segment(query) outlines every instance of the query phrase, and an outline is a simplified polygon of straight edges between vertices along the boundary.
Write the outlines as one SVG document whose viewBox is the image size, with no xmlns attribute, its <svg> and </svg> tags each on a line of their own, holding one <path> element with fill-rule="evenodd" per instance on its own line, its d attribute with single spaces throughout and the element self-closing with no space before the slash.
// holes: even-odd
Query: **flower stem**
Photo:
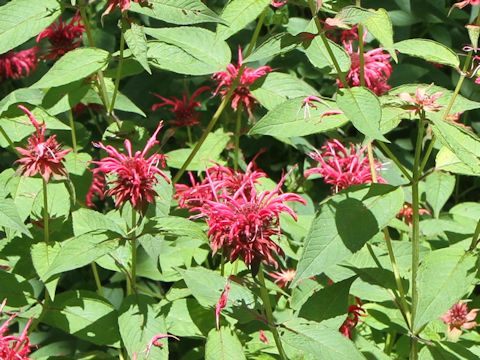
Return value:
<svg viewBox="0 0 480 360">
<path fill-rule="evenodd" d="M 97 289 L 97 293 L 101 296 L 103 296 L 103 290 L 100 279 L 97 266 L 95 262 L 93 262 L 91 263 L 92 271 Z"/>
<path fill-rule="evenodd" d="M 68 113 L 70 126 L 71 128 L 72 146 L 73 150 L 76 155 L 77 152 L 77 142 L 75 125 L 73 115 L 71 108 Z"/>
<path fill-rule="evenodd" d="M 137 249 L 136 234 L 137 216 L 137 212 L 132 208 L 132 224 L 131 231 L 132 233 L 130 238 L 132 250 L 131 251 L 131 277 L 128 291 L 128 295 L 136 293 L 136 276 L 137 254 Z"/>
<path fill-rule="evenodd" d="M 187 136 L 189 144 L 192 144 L 193 143 L 192 132 L 190 126 L 185 127 L 187 128 Z"/>
<path fill-rule="evenodd" d="M 472 238 L 472 242 L 470 247 L 469 250 L 472 251 L 477 247 L 479 241 L 480 235 L 480 220 L 479 220 L 476 227 L 475 231 Z"/>
<path fill-rule="evenodd" d="M 279 333 L 278 332 L 276 326 L 274 322 L 272 310 L 270 301 L 268 291 L 266 287 L 265 280 L 263 273 L 264 269 L 262 264 L 260 267 L 258 274 L 258 278 L 260 286 L 261 297 L 263 302 L 264 307 L 268 324 L 273 335 L 281 360 L 287 360 L 287 357 L 283 348 Z"/>
<path fill-rule="evenodd" d="M 125 38 L 124 34 L 125 28 L 124 23 L 126 20 L 122 15 L 121 26 L 120 45 L 118 66 L 115 80 L 115 84 L 114 91 L 112 97 L 112 99 L 110 103 L 109 114 L 110 115 L 113 113 L 116 100 L 118 94 L 121 77 L 123 65 L 124 56 L 125 42 Z"/>
<path fill-rule="evenodd" d="M 373 151 L 372 144 L 370 141 L 367 145 L 368 160 L 369 160 L 370 169 L 372 181 L 373 183 L 377 183 L 378 181 L 377 173 L 375 165 L 375 160 L 373 155 Z"/>
<path fill-rule="evenodd" d="M 239 105 L 238 109 L 237 110 L 236 125 L 235 129 L 234 142 L 235 149 L 234 150 L 234 170 L 238 170 L 239 166 L 239 162 L 240 142 L 241 122 L 242 120 L 242 105 Z"/>
<path fill-rule="evenodd" d="M 47 182 L 44 178 L 42 178 L 43 188 L 43 212 L 44 232 L 44 240 L 46 245 L 48 246 L 49 244 L 49 220 L 48 203 Z"/>
</svg>

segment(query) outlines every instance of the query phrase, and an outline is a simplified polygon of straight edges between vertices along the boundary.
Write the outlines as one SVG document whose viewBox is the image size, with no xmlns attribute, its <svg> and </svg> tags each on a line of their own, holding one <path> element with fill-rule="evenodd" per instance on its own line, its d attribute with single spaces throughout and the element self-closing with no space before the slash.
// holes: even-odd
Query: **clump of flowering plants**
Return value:
<svg viewBox="0 0 480 360">
<path fill-rule="evenodd" d="M 480 121 L 480 105 L 478 37 L 480 1 L 438 1 L 286 0 L 12 0 L 0 2 L 0 50 L 0 331 L 0 359 L 272 359 L 476 359 L 480 352 L 478 250 L 480 239 Z"/>
</svg>

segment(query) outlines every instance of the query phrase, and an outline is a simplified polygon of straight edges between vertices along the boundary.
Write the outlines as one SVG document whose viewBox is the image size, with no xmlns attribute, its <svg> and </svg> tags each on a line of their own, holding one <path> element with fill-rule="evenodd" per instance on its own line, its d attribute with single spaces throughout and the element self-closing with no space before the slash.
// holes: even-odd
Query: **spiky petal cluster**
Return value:
<svg viewBox="0 0 480 360">
<path fill-rule="evenodd" d="M 418 87 L 415 92 L 414 97 L 412 94 L 404 92 L 399 94 L 400 99 L 407 103 L 406 106 L 407 109 L 417 114 L 421 113 L 422 111 L 429 112 L 438 112 L 444 107 L 436 102 L 444 94 L 441 92 L 437 92 L 432 94 L 428 94 L 429 87 Z"/>
<path fill-rule="evenodd" d="M 273 278 L 275 283 L 281 288 L 285 287 L 295 278 L 296 272 L 294 269 L 286 269 L 276 272 L 272 272 L 268 274 Z"/>
<path fill-rule="evenodd" d="M 30 347 L 30 340 L 28 336 L 28 331 L 31 324 L 31 320 L 28 321 L 25 327 L 20 335 L 6 335 L 7 332 L 12 321 L 16 316 L 16 314 L 12 314 L 0 327 L 0 359 L 5 360 L 29 360 L 28 356 L 31 352 Z M 2 312 L 6 302 L 5 299 L 0 306 L 0 312 Z"/>
<path fill-rule="evenodd" d="M 364 53 L 364 67 L 365 85 L 377 95 L 381 95 L 391 89 L 387 82 L 392 73 L 392 67 L 390 63 L 391 58 L 389 54 L 384 52 L 383 48 L 377 48 Z M 359 50 L 354 50 L 353 41 L 347 41 L 343 43 L 345 49 L 350 56 L 352 65 L 347 75 L 347 81 L 350 86 L 361 86 L 360 69 L 360 55 Z M 338 87 L 344 87 L 341 81 L 337 80 Z"/>
<path fill-rule="evenodd" d="M 85 29 L 80 16 L 78 12 L 69 22 L 63 21 L 61 17 L 54 23 L 38 35 L 36 41 L 39 42 L 43 39 L 47 39 L 51 45 L 48 54 L 44 57 L 51 60 L 57 59 L 66 53 L 82 45 L 82 35 Z"/>
<path fill-rule="evenodd" d="M 103 16 L 107 15 L 111 12 L 117 7 L 123 12 L 128 10 L 129 8 L 130 10 L 131 3 L 132 1 L 147 6 L 148 4 L 148 0 L 109 0 L 106 9 L 102 15 Z"/>
<path fill-rule="evenodd" d="M 398 218 L 404 221 L 407 225 L 411 225 L 413 222 L 413 213 L 414 215 L 412 204 L 409 203 L 405 203 L 402 208 L 397 215 L 397 219 Z M 430 211 L 426 209 L 420 207 L 419 211 L 419 215 L 423 215 L 430 214 Z"/>
<path fill-rule="evenodd" d="M 57 142 L 55 134 L 45 139 L 45 135 L 46 127 L 44 123 L 40 124 L 33 115 L 26 107 L 19 105 L 18 107 L 28 116 L 32 124 L 36 130 L 28 139 L 28 144 L 26 148 L 19 147 L 15 148 L 22 157 L 15 162 L 20 165 L 19 170 L 22 175 L 29 177 L 39 174 L 48 182 L 52 176 L 64 177 L 68 175 L 63 163 L 65 157 L 71 151 L 70 149 L 62 150 L 61 145 Z"/>
<path fill-rule="evenodd" d="M 101 143 L 94 143 L 95 146 L 107 152 L 108 156 L 98 161 L 91 162 L 98 166 L 92 170 L 94 177 L 105 176 L 110 180 L 106 182 L 110 188 L 105 192 L 105 196 L 113 196 L 115 199 L 115 204 L 117 208 L 122 206 L 127 201 L 131 203 L 132 207 L 138 211 L 143 212 L 149 203 L 154 203 L 157 194 L 153 187 L 158 183 L 158 176 L 163 177 L 166 181 L 170 182 L 169 178 L 158 166 L 165 167 L 165 159 L 164 155 L 156 153 L 147 158 L 147 153 L 152 147 L 158 143 L 156 139 L 159 132 L 163 124 L 161 121 L 156 130 L 145 146 L 143 150 L 133 153 L 131 141 L 127 139 L 123 142 L 128 154 L 121 153 L 111 145 L 106 146 Z"/>
<path fill-rule="evenodd" d="M 206 218 L 209 229 L 208 233 L 212 250 L 215 254 L 220 248 L 231 263 L 239 257 L 256 273 L 261 262 L 278 267 L 275 255 L 283 255 L 282 249 L 272 240 L 272 236 L 277 236 L 281 234 L 279 217 L 281 213 L 286 213 L 296 220 L 296 214 L 285 202 L 291 202 L 306 203 L 304 199 L 297 194 L 289 193 L 281 193 L 280 189 L 285 179 L 285 176 L 272 191 L 257 192 L 253 183 L 243 185 L 231 195 L 226 193 L 216 196 L 215 201 L 206 201 L 201 210 L 201 215 Z"/>
<path fill-rule="evenodd" d="M 24 50 L 18 52 L 10 51 L 4 54 L 0 55 L 0 79 L 19 79 L 27 76 L 36 69 L 38 61 L 37 55 L 38 51 L 38 47 L 34 47 L 30 49 Z"/>
<path fill-rule="evenodd" d="M 249 115 L 252 116 L 252 110 L 256 100 L 250 90 L 250 86 L 254 84 L 255 81 L 273 70 L 268 66 L 262 66 L 256 69 L 245 67 L 241 76 L 238 84 L 233 92 L 231 104 L 232 108 L 236 111 L 239 105 L 243 104 Z M 238 54 L 238 60 L 237 65 L 229 64 L 226 71 L 218 72 L 213 75 L 213 78 L 218 84 L 216 89 L 213 95 L 221 94 L 223 98 L 233 84 L 239 73 L 239 71 L 243 64 L 243 57 L 241 49 L 239 47 Z"/>
<path fill-rule="evenodd" d="M 217 331 L 220 327 L 220 317 L 221 313 L 226 306 L 227 306 L 230 289 L 230 284 L 228 280 L 226 283 L 219 299 L 217 302 L 215 309 L 215 315 L 216 325 Z"/>
<path fill-rule="evenodd" d="M 345 189 L 353 185 L 371 183 L 372 179 L 370 166 L 366 152 L 366 148 L 360 148 L 353 144 L 350 144 L 350 148 L 345 147 L 340 141 L 335 139 L 327 142 L 322 148 L 322 152 L 317 151 L 309 154 L 312 159 L 318 162 L 318 166 L 305 171 L 305 178 L 315 174 L 321 175 L 326 183 L 332 185 L 335 192 Z M 377 172 L 378 182 L 383 183 L 385 182 L 379 174 L 382 167 L 381 163 L 376 160 L 375 167 Z"/>
<path fill-rule="evenodd" d="M 195 99 L 204 92 L 210 89 L 208 86 L 204 86 L 195 91 L 189 99 L 186 94 L 183 94 L 182 100 L 175 97 L 166 98 L 158 94 L 153 94 L 163 101 L 152 105 L 151 109 L 154 111 L 162 107 L 168 106 L 170 107 L 169 111 L 175 114 L 175 119 L 171 120 L 172 125 L 179 127 L 186 126 L 192 126 L 199 123 L 199 116 L 196 110 L 202 104 Z"/>
<path fill-rule="evenodd" d="M 94 197 L 98 195 L 98 198 L 102 200 L 106 197 L 105 196 L 104 190 L 106 186 L 106 180 L 104 175 L 102 174 L 98 174 L 95 176 L 93 176 L 92 183 L 87 193 L 85 202 L 86 206 L 90 208 L 94 208 L 95 206 L 94 201 Z"/>
<path fill-rule="evenodd" d="M 452 306 L 441 318 L 444 323 L 448 325 L 447 331 L 447 335 L 449 339 L 453 340 L 457 340 L 461 334 L 463 330 L 469 330 L 474 328 L 480 325 L 475 321 L 477 316 L 480 309 L 473 309 L 469 311 L 468 307 L 466 303 L 461 301 Z"/>
<path fill-rule="evenodd" d="M 356 305 L 350 305 L 348 309 L 348 313 L 346 319 L 340 327 L 339 330 L 342 335 L 352 340 L 352 331 L 358 324 L 360 316 L 365 316 L 365 311 L 362 307 L 362 305 L 358 298 Z"/>
</svg>

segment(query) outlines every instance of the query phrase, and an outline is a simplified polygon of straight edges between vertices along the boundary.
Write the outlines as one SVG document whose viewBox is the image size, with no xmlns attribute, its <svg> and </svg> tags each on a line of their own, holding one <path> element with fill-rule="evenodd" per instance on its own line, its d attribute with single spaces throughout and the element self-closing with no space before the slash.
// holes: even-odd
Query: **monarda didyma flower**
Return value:
<svg viewBox="0 0 480 360">
<path fill-rule="evenodd" d="M 248 67 L 244 67 L 244 70 L 239 80 L 238 84 L 233 93 L 231 103 L 232 108 L 236 111 L 239 105 L 243 104 L 249 115 L 252 116 L 253 105 L 256 101 L 250 90 L 250 86 L 253 85 L 256 80 L 272 71 L 272 69 L 268 66 L 261 66 L 260 68 L 254 69 Z M 224 97 L 227 93 L 237 77 L 240 69 L 243 64 L 243 57 L 241 49 L 239 47 L 238 54 L 238 60 L 237 65 L 229 64 L 226 71 L 218 72 L 213 75 L 213 79 L 217 81 L 218 85 L 214 93 L 216 96 L 219 92 Z"/>
<path fill-rule="evenodd" d="M 0 327 L 0 360 L 27 360 L 31 359 L 27 356 L 30 354 L 31 350 L 30 340 L 28 336 L 28 332 L 32 321 L 31 318 L 27 323 L 20 335 L 6 335 L 9 328 L 11 322 L 17 315 L 13 313 Z M 6 303 L 5 299 L 1 305 L 0 303 L 0 313 L 2 312 L 4 307 Z"/>
<path fill-rule="evenodd" d="M 102 16 L 108 15 L 111 12 L 117 7 L 119 8 L 121 12 L 128 11 L 126 10 L 130 9 L 131 3 L 132 1 L 140 4 L 143 6 L 148 6 L 148 0 L 109 0 L 107 7 Z"/>
<path fill-rule="evenodd" d="M 444 94 L 441 92 L 437 92 L 430 95 L 427 92 L 430 87 L 420 87 L 416 89 L 414 97 L 412 94 L 404 92 L 399 94 L 400 99 L 407 103 L 405 107 L 416 114 L 420 114 L 422 111 L 427 112 L 438 112 L 444 107 L 436 102 Z"/>
<path fill-rule="evenodd" d="M 40 174 L 47 183 L 52 175 L 58 177 L 67 177 L 67 172 L 63 163 L 65 156 L 71 151 L 70 149 L 62 150 L 61 145 L 57 142 L 55 134 L 45 139 L 45 134 L 46 128 L 45 124 L 41 124 L 36 120 L 34 116 L 26 107 L 19 105 L 18 107 L 28 116 L 32 124 L 36 130 L 28 139 L 28 144 L 26 148 L 16 147 L 16 149 L 21 156 L 15 163 L 20 165 L 19 170 L 21 175 L 29 177 Z"/>
<path fill-rule="evenodd" d="M 34 47 L 30 49 L 24 50 L 18 52 L 10 51 L 4 54 L 0 55 L 0 79 L 19 79 L 27 76 L 36 69 L 38 61 L 37 55 L 38 51 L 38 47 Z"/>
<path fill-rule="evenodd" d="M 170 180 L 167 176 L 158 166 L 165 167 L 165 156 L 161 154 L 156 153 L 148 157 L 146 157 L 149 150 L 158 143 L 156 138 L 163 124 L 161 121 L 156 130 L 145 146 L 143 150 L 133 153 L 131 141 L 127 139 L 123 142 L 128 154 L 123 154 L 110 145 L 106 146 L 101 143 L 94 143 L 95 146 L 106 151 L 108 156 L 98 161 L 91 162 L 98 166 L 92 170 L 94 178 L 100 176 L 106 176 L 108 189 L 105 193 L 106 196 L 113 196 L 115 199 L 115 206 L 118 208 L 128 201 L 130 202 L 133 208 L 142 213 L 146 210 L 148 203 L 154 203 L 156 194 L 154 187 L 158 182 L 158 176 L 163 177 L 168 183 Z"/>
<path fill-rule="evenodd" d="M 48 54 L 44 57 L 51 60 L 57 59 L 66 53 L 82 45 L 82 35 L 85 30 L 84 26 L 82 23 L 80 15 L 76 14 L 68 23 L 61 18 L 39 34 L 36 39 L 37 43 L 43 39 L 47 39 L 51 45 Z"/>
<path fill-rule="evenodd" d="M 441 318 L 444 323 L 448 325 L 447 330 L 447 336 L 450 340 L 455 341 L 459 338 L 463 330 L 469 330 L 474 328 L 478 326 L 478 323 L 475 321 L 477 316 L 480 309 L 473 309 L 469 311 L 467 304 L 461 301 L 452 306 Z"/>
</svg>

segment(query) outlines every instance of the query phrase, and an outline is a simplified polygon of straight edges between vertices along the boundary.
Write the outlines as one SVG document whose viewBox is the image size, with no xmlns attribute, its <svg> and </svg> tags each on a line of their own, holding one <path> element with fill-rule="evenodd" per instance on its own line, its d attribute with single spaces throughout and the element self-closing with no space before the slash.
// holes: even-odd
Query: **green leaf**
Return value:
<svg viewBox="0 0 480 360">
<path fill-rule="evenodd" d="M 184 218 L 180 217 L 169 216 L 167 217 L 159 217 L 152 219 L 155 229 L 165 235 L 174 236 L 182 236 L 187 237 L 191 239 L 200 240 L 205 243 L 208 243 L 208 239 L 202 227 L 198 224 L 194 222 Z"/>
<path fill-rule="evenodd" d="M 462 249 L 457 247 L 450 247 L 434 251 L 425 257 L 419 268 L 417 278 L 418 298 L 418 302 L 414 327 L 415 331 L 419 331 L 422 327 L 431 321 L 438 318 L 443 314 L 455 303 L 471 290 L 475 280 L 476 268 L 476 257 L 472 254 L 466 252 Z"/>
<path fill-rule="evenodd" d="M 39 0 L 35 1 L 27 0 L 13 0 L 0 7 L 0 55 L 24 43 L 41 32 L 47 27 L 59 16 L 61 11 L 60 4 L 57 0 Z"/>
<path fill-rule="evenodd" d="M 388 51 L 394 60 L 398 62 L 397 56 L 394 45 L 393 38 L 393 26 L 390 17 L 388 13 L 385 9 L 381 8 L 377 10 L 370 10 L 372 16 L 369 17 L 362 22 L 365 26 L 370 34 L 372 34 L 380 43 L 384 49 Z"/>
<path fill-rule="evenodd" d="M 150 75 L 151 71 L 148 61 L 147 53 L 148 49 L 147 41 L 144 30 L 143 26 L 131 23 L 129 29 L 124 32 L 125 40 L 132 53 L 135 58 Z"/>
<path fill-rule="evenodd" d="M 47 184 L 47 205 L 50 218 L 67 218 L 69 215 L 72 203 L 69 192 L 64 182 L 56 183 L 51 182 Z M 38 218 L 42 218 L 43 214 L 44 202 L 43 187 L 42 190 L 36 194 L 36 196 L 32 205 L 31 213 Z"/>
<path fill-rule="evenodd" d="M 394 218 L 402 206 L 404 201 L 403 189 L 381 184 L 373 184 L 369 186 L 354 187 L 334 196 L 322 205 L 305 241 L 305 249 L 298 264 L 297 273 L 294 284 L 303 279 L 328 271 L 330 267 L 334 266 L 362 248 L 366 242 L 372 238 Z"/>
<path fill-rule="evenodd" d="M 21 219 L 17 211 L 17 209 L 13 200 L 8 198 L 3 198 L 5 199 L 0 199 L 0 227 L 7 229 L 13 230 L 31 236 L 29 231 Z"/>
<path fill-rule="evenodd" d="M 348 89 L 342 89 L 337 96 L 337 106 L 343 111 L 347 118 L 351 121 L 355 128 L 371 140 L 374 139 L 389 142 L 381 133 L 381 127 L 382 111 L 380 102 L 378 98 L 371 90 L 361 87 L 355 87 Z"/>
<path fill-rule="evenodd" d="M 126 235 L 117 223 L 111 218 L 107 215 L 100 213 L 96 211 L 84 208 L 80 208 L 72 213 L 73 231 L 75 236 L 79 236 L 90 232 L 99 231 L 110 231 L 121 235 L 125 237 Z"/>
<path fill-rule="evenodd" d="M 209 332 L 206 343 L 205 350 L 205 360 L 246 360 L 243 347 L 235 332 L 234 332 L 228 327 L 221 327 L 219 330 L 213 329 Z"/>
<path fill-rule="evenodd" d="M 459 68 L 460 62 L 458 56 L 456 53 L 444 45 L 432 40 L 424 39 L 407 39 L 394 44 L 395 49 L 401 53 L 415 57 L 421 58 L 427 61 L 435 63 L 442 64 L 456 68 Z"/>
<path fill-rule="evenodd" d="M 0 115 L 1 115 L 8 110 L 10 106 L 15 104 L 22 103 L 28 103 L 34 105 L 40 105 L 44 96 L 44 92 L 39 89 L 21 88 L 13 91 L 3 98 L 0 102 Z"/>
<path fill-rule="evenodd" d="M 113 306 L 104 299 L 92 292 L 80 290 L 81 291 L 68 291 L 60 294 L 56 297 L 55 301 L 46 308 L 45 316 L 42 318 L 42 322 L 57 328 L 67 333 L 97 345 L 106 345 L 118 347 L 118 342 L 120 338 L 117 322 L 117 313 Z"/>
<path fill-rule="evenodd" d="M 474 176 L 478 174 L 478 172 L 472 171 L 472 169 L 456 156 L 450 149 L 445 146 L 442 146 L 439 151 L 436 157 L 436 169 L 451 172 L 457 174 Z"/>
<path fill-rule="evenodd" d="M 214 163 L 222 163 L 220 155 L 224 150 L 230 138 L 228 134 L 224 133 L 222 129 L 218 129 L 218 130 L 209 134 L 204 143 L 189 165 L 186 170 L 195 171 L 203 171 L 207 168 L 213 166 Z M 193 149 L 178 149 L 167 153 L 167 163 L 169 167 L 181 168 Z"/>
<path fill-rule="evenodd" d="M 336 109 L 336 104 L 332 101 L 325 100 L 325 103 L 314 102 L 315 107 L 303 104 L 304 98 L 295 98 L 282 103 L 269 112 L 254 125 L 250 132 L 251 135 L 265 135 L 283 137 L 289 137 L 302 136 L 329 131 L 342 126 L 348 121 L 343 114 L 321 117 L 327 111 Z"/>
<path fill-rule="evenodd" d="M 347 359 L 350 360 L 365 360 L 365 358 L 356 348 L 353 342 L 346 338 L 336 329 L 332 329 L 317 323 L 312 322 L 305 324 L 286 324 L 287 329 L 281 335 L 282 341 L 290 346 L 303 352 L 304 356 L 308 356 L 314 359 L 331 360 Z"/>
<path fill-rule="evenodd" d="M 7 305 L 13 307 L 20 307 L 28 305 L 34 303 L 36 300 L 34 296 L 34 292 L 31 284 L 25 279 L 19 275 L 0 270 L 0 282 L 2 285 L 0 288 L 0 297 L 3 302 L 3 299 L 8 299 Z"/>
<path fill-rule="evenodd" d="M 105 67 L 108 63 L 110 55 L 107 51 L 101 49 L 95 48 L 82 47 L 69 52 L 62 56 L 41 79 L 31 86 L 31 88 L 49 88 L 64 85 L 87 77 Z"/>
<path fill-rule="evenodd" d="M 334 64 L 321 37 L 317 36 L 312 41 L 306 50 L 306 54 L 310 62 L 316 67 L 320 69 L 330 68 L 332 69 L 332 73 L 336 73 L 336 68 L 335 70 Z M 348 72 L 351 66 L 351 61 L 350 57 L 344 48 L 330 40 L 327 39 L 329 45 L 339 65 L 340 69 L 343 73 Z"/>
<path fill-rule="evenodd" d="M 170 23 L 182 25 L 194 24 L 208 22 L 222 22 L 222 20 L 216 13 L 211 10 L 200 0 L 149 0 L 149 6 L 142 6 L 134 2 L 131 3 L 130 11 L 145 15 Z"/>
<path fill-rule="evenodd" d="M 130 358 L 134 358 L 134 354 L 143 354 L 149 343 L 155 335 L 168 333 L 163 316 L 157 314 L 157 312 L 154 308 L 155 302 L 153 298 L 140 294 L 134 296 L 130 296 L 125 299 L 119 311 L 118 323 L 121 337 Z M 168 360 L 168 339 L 160 339 L 163 346 L 152 346 L 150 352 L 151 359 Z"/>
<path fill-rule="evenodd" d="M 221 17 L 225 24 L 219 24 L 216 31 L 220 39 L 227 39 L 241 30 L 245 28 L 248 24 L 256 19 L 266 7 L 270 4 L 270 0 L 232 0 L 224 7 Z"/>
<path fill-rule="evenodd" d="M 177 27 L 175 28 L 145 28 L 145 34 L 153 37 L 159 41 L 148 41 L 149 50 L 148 55 L 150 65 L 165 70 L 171 71 L 182 74 L 195 75 L 208 75 L 225 69 L 230 62 L 231 56 L 230 50 L 226 42 L 218 38 L 215 33 L 205 29 L 196 27 Z"/>
<path fill-rule="evenodd" d="M 285 32 L 283 33 L 275 34 L 270 37 L 255 49 L 251 55 L 244 59 L 244 63 L 259 61 L 268 59 L 274 56 L 286 53 L 293 50 L 301 45 L 303 40 L 298 36 L 291 35 L 290 33 Z"/>
<path fill-rule="evenodd" d="M 452 194 L 454 190 L 455 184 L 455 176 L 442 172 L 437 171 L 427 177 L 425 184 L 426 186 L 426 199 L 432 208 L 435 216 L 438 218 L 441 210 L 448 200 Z"/>
<path fill-rule="evenodd" d="M 31 248 L 31 256 L 33 265 L 38 276 L 44 283 L 49 295 L 52 300 L 54 300 L 57 286 L 60 278 L 60 275 L 52 277 L 50 280 L 45 276 L 47 273 L 54 259 L 58 254 L 60 247 L 58 243 L 50 244 L 47 245 L 45 242 L 38 242 L 40 243 L 33 244 Z"/>
</svg>

